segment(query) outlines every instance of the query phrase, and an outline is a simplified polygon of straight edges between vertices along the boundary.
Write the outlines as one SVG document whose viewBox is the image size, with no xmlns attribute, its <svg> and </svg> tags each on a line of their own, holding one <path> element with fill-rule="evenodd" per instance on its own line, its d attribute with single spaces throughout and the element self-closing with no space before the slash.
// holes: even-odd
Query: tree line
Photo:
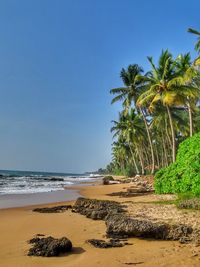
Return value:
<svg viewBox="0 0 200 267">
<path fill-rule="evenodd" d="M 131 64 L 126 68 L 122 68 L 120 75 L 123 83 L 122 87 L 110 89 L 110 93 L 113 95 L 112 104 L 118 102 L 122 102 L 122 109 L 119 113 L 119 117 L 117 121 L 112 121 L 112 130 L 114 141 L 112 145 L 112 161 L 106 168 L 108 173 L 133 175 L 138 174 L 153 173 L 157 170 L 168 165 L 176 160 L 176 153 L 179 143 L 200 130 L 200 32 L 190 28 L 187 31 L 197 36 L 197 41 L 195 47 L 197 54 L 197 58 L 193 61 L 189 52 L 185 54 L 179 54 L 176 58 L 167 50 L 162 51 L 157 64 L 152 57 L 147 57 L 150 67 L 149 71 L 145 73 L 142 67 L 137 64 Z"/>
</svg>

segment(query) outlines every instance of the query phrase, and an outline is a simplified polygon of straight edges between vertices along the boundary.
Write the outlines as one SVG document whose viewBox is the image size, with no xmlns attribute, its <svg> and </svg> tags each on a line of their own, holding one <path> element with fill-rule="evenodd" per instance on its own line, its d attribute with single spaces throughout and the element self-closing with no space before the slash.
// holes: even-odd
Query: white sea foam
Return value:
<svg viewBox="0 0 200 267">
<path fill-rule="evenodd" d="M 82 182 L 90 182 L 95 180 L 97 179 L 92 177 L 86 176 L 82 176 L 74 175 L 76 176 L 71 175 L 67 176 L 63 175 L 52 175 L 54 174 L 48 175 L 47 173 L 41 174 L 37 173 L 39 174 L 32 173 L 29 175 L 21 175 L 20 177 L 21 172 L 17 172 L 17 175 L 6 173 L 5 174 L 1 172 L 0 181 L 0 193 L 1 195 L 10 194 L 23 194 L 30 193 L 47 192 L 64 190 L 64 187 L 70 185 L 78 184 Z"/>
</svg>

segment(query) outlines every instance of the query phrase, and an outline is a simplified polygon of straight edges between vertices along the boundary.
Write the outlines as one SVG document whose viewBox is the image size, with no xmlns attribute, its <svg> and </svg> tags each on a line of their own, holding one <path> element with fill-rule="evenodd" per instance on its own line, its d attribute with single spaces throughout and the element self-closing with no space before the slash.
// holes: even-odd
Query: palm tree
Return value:
<svg viewBox="0 0 200 267">
<path fill-rule="evenodd" d="M 196 35 L 197 35 L 197 41 L 195 45 L 195 50 L 198 51 L 196 52 L 200 54 L 200 32 L 192 28 L 188 28 L 188 32 L 193 34 Z M 195 65 L 200 65 L 200 57 L 199 57 L 195 60 L 194 64 L 195 62 Z"/>
<path fill-rule="evenodd" d="M 136 102 L 138 98 L 141 93 L 145 89 L 144 84 L 137 80 L 137 76 L 142 74 L 143 70 L 139 65 L 135 64 L 128 66 L 127 71 L 123 68 L 120 74 L 120 78 L 121 77 L 125 87 L 115 88 L 110 91 L 111 94 L 118 94 L 112 99 L 112 104 L 120 100 L 123 100 L 123 106 L 125 110 L 125 113 L 127 113 L 132 103 L 133 103 L 136 108 Z M 144 112 L 140 106 L 138 112 L 142 115 L 144 122 L 148 138 L 149 146 L 150 146 L 152 163 L 151 173 L 153 174 L 155 170 L 155 159 L 152 141 L 150 133 L 149 128 Z"/>
<path fill-rule="evenodd" d="M 148 90 L 141 94 L 138 99 L 137 104 L 139 107 L 144 106 L 148 106 L 149 111 L 152 112 L 155 108 L 156 104 L 160 103 L 165 106 L 168 114 L 170 124 L 172 139 L 172 158 L 174 163 L 176 154 L 175 131 L 174 133 L 173 121 L 170 108 L 174 103 L 176 99 L 176 94 L 174 89 L 175 85 L 173 82 L 176 77 L 175 74 L 175 69 L 174 71 L 175 66 L 171 55 L 167 50 L 162 52 L 159 61 L 158 67 L 157 68 L 153 62 L 153 58 L 148 56 L 148 61 L 150 62 L 152 69 L 147 75 L 139 77 L 140 79 L 148 84 Z"/>
<path fill-rule="evenodd" d="M 192 28 L 188 28 L 188 32 L 193 34 L 197 35 L 197 41 L 195 45 L 195 49 L 199 54 L 200 52 L 200 32 Z"/>
<path fill-rule="evenodd" d="M 125 169 L 126 162 L 128 158 L 128 147 L 123 137 L 121 135 L 120 137 L 117 141 L 113 143 L 112 152 L 113 158 L 115 161 L 115 165 L 117 165 L 120 169 L 120 170 L 124 171 Z"/>
<path fill-rule="evenodd" d="M 143 130 L 144 126 L 144 124 L 140 116 L 136 114 L 134 109 L 130 109 L 129 113 L 124 114 L 123 112 L 119 114 L 119 121 L 113 121 L 114 125 L 111 129 L 111 132 L 115 132 L 114 133 L 113 137 L 119 137 L 121 136 L 126 140 L 130 150 L 135 168 L 136 169 L 136 173 L 139 173 L 139 168 L 138 168 L 136 159 L 135 154 L 133 150 L 136 150 L 138 154 L 140 161 L 142 170 L 142 174 L 144 174 L 144 166 L 143 161 L 140 156 L 141 156 L 141 153 L 138 148 L 138 145 L 140 141 L 139 138 L 140 137 L 144 134 Z"/>
<path fill-rule="evenodd" d="M 177 57 L 176 62 L 176 67 L 178 72 L 180 76 L 180 82 L 179 82 L 181 86 L 182 98 L 182 103 L 185 104 L 188 110 L 189 117 L 190 135 L 191 137 L 193 134 L 193 130 L 192 107 L 196 106 L 195 105 L 194 102 L 196 102 L 199 97 L 200 93 L 200 91 L 194 80 L 195 77 L 199 76 L 199 74 L 192 64 L 191 61 L 190 53 L 188 53 L 184 55 L 181 54 Z"/>
</svg>

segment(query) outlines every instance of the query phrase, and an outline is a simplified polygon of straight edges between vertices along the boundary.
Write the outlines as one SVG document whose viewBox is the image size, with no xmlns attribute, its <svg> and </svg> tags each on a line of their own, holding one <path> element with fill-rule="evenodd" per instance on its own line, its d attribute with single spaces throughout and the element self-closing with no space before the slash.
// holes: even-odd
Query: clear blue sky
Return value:
<svg viewBox="0 0 200 267">
<path fill-rule="evenodd" d="M 119 76 L 120 69 L 131 63 L 137 63 L 141 65 L 147 70 L 146 56 L 151 55 L 157 59 L 162 48 L 167 48 L 175 55 L 181 52 L 193 51 L 195 38 L 186 32 L 188 27 L 200 28 L 200 0 L 168 0 L 164 1 L 154 0 L 43 0 L 0 0 L 0 152 L 0 169 L 40 170 L 47 171 L 80 172 L 104 167 L 110 160 L 110 154 L 112 138 L 110 132 L 111 120 L 117 116 L 119 105 L 111 106 L 109 89 L 122 85 Z"/>
</svg>

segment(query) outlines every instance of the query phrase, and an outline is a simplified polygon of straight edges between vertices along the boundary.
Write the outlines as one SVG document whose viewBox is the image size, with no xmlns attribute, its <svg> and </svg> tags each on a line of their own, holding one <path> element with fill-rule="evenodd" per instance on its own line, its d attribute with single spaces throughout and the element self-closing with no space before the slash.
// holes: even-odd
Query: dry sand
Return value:
<svg viewBox="0 0 200 267">
<path fill-rule="evenodd" d="M 33 207 L 27 207 L 23 208 L 19 208 L 0 210 L 0 267 L 80 267 L 84 266 L 89 267 L 101 266 L 102 267 L 125 266 L 158 267 L 165 266 L 180 267 L 184 266 L 189 267 L 200 267 L 200 258 L 195 251 L 196 248 L 189 245 L 182 245 L 177 242 L 144 240 L 133 238 L 128 241 L 134 245 L 119 248 L 101 249 L 95 248 L 85 242 L 87 239 L 94 238 L 102 239 L 105 235 L 105 223 L 102 221 L 94 221 L 83 216 L 69 211 L 57 214 L 44 214 L 31 212 Z M 74 247 L 74 252 L 66 256 L 50 258 L 34 257 L 30 257 L 26 256 L 28 250 L 30 246 L 27 241 L 37 234 L 51 235 L 55 237 L 67 236 L 72 242 Z M 80 193 L 86 197 L 102 199 L 110 199 L 120 201 L 142 201 L 142 202 L 154 200 L 155 196 L 146 196 L 130 198 L 126 199 L 122 198 L 106 196 L 106 194 L 123 190 L 129 186 L 128 184 L 102 186 L 101 185 L 82 187 Z M 52 207 L 52 204 L 47 205 Z"/>
</svg>

